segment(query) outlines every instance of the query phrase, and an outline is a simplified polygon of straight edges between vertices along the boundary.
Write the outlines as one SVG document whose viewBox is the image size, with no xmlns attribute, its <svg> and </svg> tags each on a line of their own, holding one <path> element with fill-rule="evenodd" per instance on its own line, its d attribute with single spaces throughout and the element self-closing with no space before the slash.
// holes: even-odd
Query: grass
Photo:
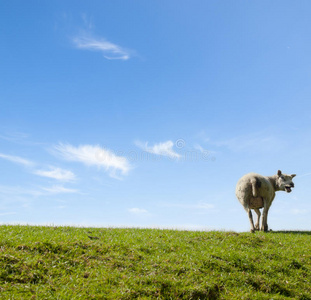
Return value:
<svg viewBox="0 0 311 300">
<path fill-rule="evenodd" d="M 200 232 L 149 229 L 123 229 L 18 226 L 0 226 L 0 299 L 216 299 L 311 299 L 311 232 L 272 232 L 268 233 Z"/>
</svg>

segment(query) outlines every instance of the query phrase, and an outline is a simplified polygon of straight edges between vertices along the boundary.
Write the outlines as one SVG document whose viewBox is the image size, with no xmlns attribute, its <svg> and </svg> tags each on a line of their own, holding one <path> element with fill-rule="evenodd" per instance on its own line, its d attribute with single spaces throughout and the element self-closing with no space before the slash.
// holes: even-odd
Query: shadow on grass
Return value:
<svg viewBox="0 0 311 300">
<path fill-rule="evenodd" d="M 311 231 L 290 231 L 283 230 L 279 231 L 270 231 L 268 232 L 272 234 L 275 233 L 291 234 L 311 235 Z"/>
</svg>

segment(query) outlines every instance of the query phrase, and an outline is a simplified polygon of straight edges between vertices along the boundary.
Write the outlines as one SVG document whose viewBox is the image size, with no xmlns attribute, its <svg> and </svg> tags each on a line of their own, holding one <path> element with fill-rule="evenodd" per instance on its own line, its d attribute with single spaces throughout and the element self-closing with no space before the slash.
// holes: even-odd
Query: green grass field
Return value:
<svg viewBox="0 0 311 300">
<path fill-rule="evenodd" d="M 121 229 L 23 226 L 0 226 L 0 299 L 311 299 L 311 232 L 274 232 L 266 233 L 200 232 L 146 229 Z"/>
</svg>

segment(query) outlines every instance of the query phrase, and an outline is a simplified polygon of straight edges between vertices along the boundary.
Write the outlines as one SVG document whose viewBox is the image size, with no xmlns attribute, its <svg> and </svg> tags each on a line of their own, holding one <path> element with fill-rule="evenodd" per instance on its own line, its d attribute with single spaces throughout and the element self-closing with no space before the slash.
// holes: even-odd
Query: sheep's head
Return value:
<svg viewBox="0 0 311 300">
<path fill-rule="evenodd" d="M 290 175 L 282 174 L 282 173 L 279 169 L 277 175 L 277 179 L 276 183 L 279 189 L 288 192 L 286 193 L 290 193 L 291 192 L 293 187 L 294 187 L 294 182 L 293 184 L 292 179 L 297 175 L 295 174 Z"/>
</svg>

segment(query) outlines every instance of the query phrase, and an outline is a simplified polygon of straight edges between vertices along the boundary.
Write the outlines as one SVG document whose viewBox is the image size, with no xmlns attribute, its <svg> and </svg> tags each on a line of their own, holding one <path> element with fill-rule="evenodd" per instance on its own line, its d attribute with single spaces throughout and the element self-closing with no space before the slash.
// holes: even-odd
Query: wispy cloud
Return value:
<svg viewBox="0 0 311 300">
<path fill-rule="evenodd" d="M 79 193 L 79 190 L 66 188 L 64 186 L 60 185 L 55 185 L 51 187 L 37 187 L 34 189 L 26 188 L 18 186 L 6 186 L 0 185 L 0 195 L 8 196 L 12 197 L 16 196 L 35 197 L 48 196 L 52 194 L 67 193 Z"/>
<path fill-rule="evenodd" d="M 43 194 L 42 190 L 25 188 L 18 186 L 8 186 L 0 185 L 0 195 L 11 196 L 28 196 L 35 197 L 42 196 Z"/>
<path fill-rule="evenodd" d="M 201 146 L 202 145 L 197 144 L 195 145 L 194 146 L 195 149 L 201 151 L 199 152 L 203 153 L 208 151 Z"/>
<path fill-rule="evenodd" d="M 174 144 L 171 140 L 161 143 L 154 144 L 153 146 L 148 146 L 148 142 L 144 143 L 137 141 L 135 144 L 143 150 L 149 153 L 153 153 L 151 154 L 166 156 L 172 158 L 177 158 L 177 159 L 181 158 L 181 155 L 174 151 L 173 146 L 174 148 Z"/>
<path fill-rule="evenodd" d="M 0 139 L 14 143 L 22 145 L 31 146 L 46 146 L 46 144 L 44 143 L 35 141 L 30 139 L 31 135 L 27 133 L 18 131 L 10 130 L 4 130 L 2 131 L 0 127 Z"/>
<path fill-rule="evenodd" d="M 308 210 L 304 209 L 292 209 L 291 212 L 292 214 L 299 215 L 303 215 L 308 213 Z"/>
<path fill-rule="evenodd" d="M 31 161 L 18 156 L 7 155 L 2 153 L 0 153 L 0 158 L 7 160 L 14 163 L 26 166 L 32 166 L 35 164 Z"/>
<path fill-rule="evenodd" d="M 23 132 L 12 131 L 10 132 L 0 133 L 0 139 L 1 139 L 13 142 L 18 142 L 26 140 L 29 136 L 29 135 Z"/>
<path fill-rule="evenodd" d="M 97 51 L 102 52 L 105 58 L 111 60 L 128 60 L 130 57 L 130 51 L 125 49 L 122 47 L 109 41 L 104 38 L 96 38 L 90 35 L 83 34 L 73 38 L 73 42 L 76 48 L 81 49 L 93 51 Z"/>
<path fill-rule="evenodd" d="M 137 208 L 130 208 L 128 211 L 133 214 L 139 214 L 139 215 L 143 214 L 147 214 L 149 212 L 145 209 Z"/>
<path fill-rule="evenodd" d="M 225 147 L 232 151 L 238 152 L 242 152 L 249 151 L 256 152 L 279 151 L 280 148 L 284 146 L 285 141 L 273 135 L 266 132 L 258 132 L 251 134 L 242 136 L 238 136 L 230 138 L 224 140 L 214 141 L 210 141 L 209 143 L 218 147 Z"/>
<path fill-rule="evenodd" d="M 66 170 L 59 168 L 51 167 L 50 170 L 38 170 L 34 171 L 34 174 L 39 176 L 46 177 L 62 181 L 72 181 L 76 179 L 76 178 L 75 174 L 68 170 Z"/>
<path fill-rule="evenodd" d="M 165 207 L 172 207 L 184 209 L 188 209 L 211 210 L 215 209 L 215 205 L 213 204 L 208 203 L 204 202 L 200 202 L 195 204 L 175 203 L 166 203 L 162 205 Z"/>
<path fill-rule="evenodd" d="M 71 189 L 67 188 L 64 187 L 59 185 L 54 185 L 56 186 L 42 188 L 43 190 L 48 192 L 49 193 L 53 194 L 66 193 L 78 193 L 79 191 L 75 189 Z"/>
<path fill-rule="evenodd" d="M 85 27 L 91 30 L 94 26 L 93 19 L 91 17 L 84 13 L 83 12 L 81 16 Z"/>
<path fill-rule="evenodd" d="M 17 214 L 17 212 L 8 212 L 4 213 L 0 213 L 0 216 L 13 215 Z"/>
<path fill-rule="evenodd" d="M 213 209 L 216 207 L 212 204 L 206 203 L 202 202 L 204 203 L 200 203 L 198 204 L 193 206 L 193 208 L 200 209 L 206 209 L 208 210 Z"/>
<path fill-rule="evenodd" d="M 204 130 L 202 130 L 196 134 L 195 137 L 202 141 L 203 142 L 209 142 L 210 140 L 210 138 Z"/>
<path fill-rule="evenodd" d="M 131 167 L 128 161 L 125 157 L 118 156 L 111 151 L 107 149 L 103 148 L 99 146 L 89 145 L 81 145 L 77 147 L 67 144 L 60 144 L 54 147 L 61 156 L 65 159 L 71 161 L 75 161 L 80 162 L 86 165 L 99 167 L 103 168 L 108 172 L 111 177 L 118 178 L 116 172 L 119 171 L 123 175 L 127 174 Z"/>
<path fill-rule="evenodd" d="M 302 177 L 309 176 L 311 175 L 311 173 L 304 173 L 306 174 L 298 175 L 297 178 L 300 177 L 298 178 Z"/>
<path fill-rule="evenodd" d="M 208 150 L 204 148 L 200 145 L 199 144 L 195 144 L 194 147 L 194 149 L 198 150 L 199 152 L 205 155 L 214 154 L 218 152 L 214 151 Z"/>
</svg>

